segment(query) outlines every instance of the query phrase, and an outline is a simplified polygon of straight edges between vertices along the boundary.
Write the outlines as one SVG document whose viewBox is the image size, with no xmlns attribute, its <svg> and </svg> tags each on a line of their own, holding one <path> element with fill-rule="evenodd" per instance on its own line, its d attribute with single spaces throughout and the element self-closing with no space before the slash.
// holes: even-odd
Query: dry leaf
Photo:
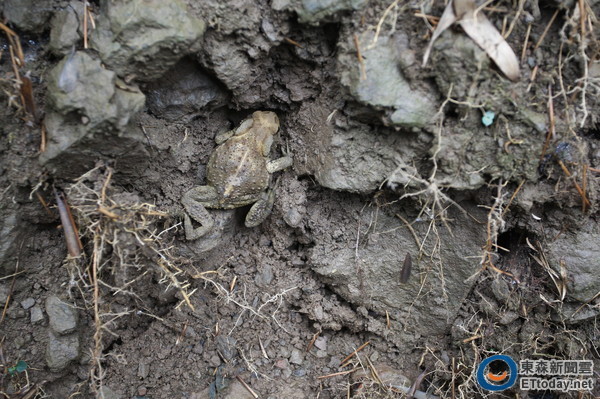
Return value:
<svg viewBox="0 0 600 399">
<path fill-rule="evenodd" d="M 423 67 L 426 63 L 434 41 L 450 26 L 455 22 L 459 22 L 466 34 L 483 49 L 505 75 L 511 80 L 516 81 L 520 76 L 518 59 L 510 46 L 504 39 L 500 33 L 482 12 L 477 12 L 477 8 L 474 0 L 455 0 L 449 2 L 433 34 L 424 56 L 423 63 Z"/>
</svg>

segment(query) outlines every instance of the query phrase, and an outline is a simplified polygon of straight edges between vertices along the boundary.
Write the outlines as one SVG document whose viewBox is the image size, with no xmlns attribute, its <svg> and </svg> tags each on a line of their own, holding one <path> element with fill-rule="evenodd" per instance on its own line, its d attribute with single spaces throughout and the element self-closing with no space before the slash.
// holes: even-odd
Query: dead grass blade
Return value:
<svg viewBox="0 0 600 399">
<path fill-rule="evenodd" d="M 553 269 L 550 265 L 548 261 L 541 245 L 538 241 L 534 244 L 532 244 L 527 237 L 526 240 L 526 244 L 538 255 L 531 255 L 534 260 L 547 272 L 554 284 L 558 292 L 561 302 L 565 299 L 567 292 L 567 277 L 566 268 L 563 261 L 561 261 L 560 269 L 561 268 L 560 274 Z"/>
<path fill-rule="evenodd" d="M 425 52 L 423 59 L 422 66 L 424 67 L 428 60 L 433 44 L 441 34 L 455 22 L 456 22 L 456 17 L 452 3 L 452 1 L 450 1 L 444 11 L 434 31 L 430 41 Z"/>
</svg>

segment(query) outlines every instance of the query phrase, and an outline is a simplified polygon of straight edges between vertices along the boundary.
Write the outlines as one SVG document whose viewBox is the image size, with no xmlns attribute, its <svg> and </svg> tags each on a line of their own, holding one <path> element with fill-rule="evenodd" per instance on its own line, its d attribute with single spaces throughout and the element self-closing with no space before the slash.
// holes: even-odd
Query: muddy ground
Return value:
<svg viewBox="0 0 600 399">
<path fill-rule="evenodd" d="M 598 370 L 576 376 L 596 383 L 594 388 L 568 392 L 513 387 L 501 392 L 485 391 L 477 381 L 477 365 L 494 354 L 538 361 L 600 360 L 600 240 L 598 175 L 600 171 L 598 1 L 488 1 L 478 10 L 505 39 L 518 61 L 518 78 L 507 79 L 502 59 L 494 61 L 456 22 L 435 39 L 426 66 L 422 58 L 446 5 L 444 1 L 340 0 L 115 1 L 1 0 L 0 51 L 0 289 L 0 393 L 7 398 L 403 398 L 599 398 Z M 234 129 L 256 111 L 275 111 L 281 124 L 268 158 L 293 157 L 293 165 L 271 178 L 275 197 L 272 213 L 256 228 L 243 225 L 250 205 L 226 210 L 210 209 L 215 228 L 199 239 L 186 240 L 182 197 L 193 187 L 206 184 L 207 165 L 218 134 Z"/>
</svg>

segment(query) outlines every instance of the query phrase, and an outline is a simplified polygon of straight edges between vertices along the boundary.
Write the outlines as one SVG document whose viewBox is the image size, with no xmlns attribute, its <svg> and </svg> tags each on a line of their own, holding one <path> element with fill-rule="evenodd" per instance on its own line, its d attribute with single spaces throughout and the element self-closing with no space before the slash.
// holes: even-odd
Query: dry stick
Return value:
<svg viewBox="0 0 600 399">
<path fill-rule="evenodd" d="M 366 357 L 367 362 L 372 374 L 372 375 L 377 383 L 383 387 L 386 392 L 388 389 L 386 385 L 383 382 L 377 370 L 369 358 L 370 357 Z"/>
<path fill-rule="evenodd" d="M 386 18 L 388 13 L 390 13 L 393 8 L 397 6 L 399 0 L 396 0 L 393 2 L 387 7 L 382 16 L 379 20 L 377 25 L 376 28 L 375 34 L 373 39 L 372 44 L 376 43 L 380 34 L 381 29 L 384 22 Z"/>
<path fill-rule="evenodd" d="M 573 179 L 573 183 L 574 183 L 576 189 L 582 198 L 584 209 L 584 213 L 587 208 L 587 207 L 592 205 L 591 204 L 589 200 L 588 200 L 584 190 L 580 187 L 578 183 Z M 567 176 L 568 177 L 572 177 L 571 173 L 566 166 L 562 161 L 563 160 L 558 160 L 558 162 L 561 167 L 563 171 Z"/>
<path fill-rule="evenodd" d="M 586 36 L 585 21 L 587 18 L 586 13 L 586 9 L 584 0 L 579 0 L 580 18 L 580 24 L 581 36 L 582 40 Z"/>
<path fill-rule="evenodd" d="M 354 369 L 343 371 L 342 371 L 326 375 L 316 377 L 318 378 L 316 379 L 325 379 L 333 377 L 338 376 L 346 375 L 352 373 L 358 369 L 359 368 L 352 368 Z"/>
<path fill-rule="evenodd" d="M 514 199 L 522 187 L 525 182 L 525 180 L 522 180 L 521 182 L 510 198 L 508 203 L 504 209 L 501 215 L 502 220 L 503 219 L 507 212 Z"/>
<path fill-rule="evenodd" d="M 521 57 L 521 63 L 523 63 L 526 55 L 526 52 L 530 34 L 532 25 L 533 24 L 529 23 L 527 29 L 526 34 L 523 46 Z"/>
<path fill-rule="evenodd" d="M 99 308 L 99 293 L 98 272 L 101 253 L 102 249 L 99 249 L 100 246 L 99 241 L 100 237 L 97 233 L 94 237 L 94 246 L 92 262 L 92 275 L 90 276 L 92 280 L 94 297 L 93 303 L 94 309 L 94 315 L 95 331 L 93 339 L 94 339 L 94 350 L 93 354 L 95 367 L 91 367 L 90 371 L 93 382 L 95 372 L 98 377 L 98 382 L 102 387 L 102 368 L 100 356 L 102 349 L 102 327 Z M 96 387 L 94 382 L 93 388 Z"/>
<path fill-rule="evenodd" d="M 553 102 L 553 98 L 551 85 L 549 83 L 548 87 L 548 91 L 549 95 L 548 104 L 550 124 L 548 131 L 540 157 L 540 161 L 543 159 L 550 144 L 550 142 L 554 137 L 555 133 L 554 128 L 555 130 L 555 122 Z"/>
<path fill-rule="evenodd" d="M 588 165 L 586 164 L 583 165 L 582 178 L 582 190 L 585 194 L 586 193 L 587 185 L 587 173 Z M 582 198 L 582 212 L 585 212 L 586 210 L 586 205 L 584 200 Z"/>
<path fill-rule="evenodd" d="M 525 0 L 520 0 L 519 2 L 518 9 L 506 33 L 503 35 L 504 39 L 507 39 L 510 35 L 515 26 L 518 21 L 520 16 L 523 11 Z"/>
<path fill-rule="evenodd" d="M 452 360 L 452 369 L 451 388 L 451 399 L 455 399 L 455 382 L 456 374 L 455 357 L 453 357 Z"/>
<path fill-rule="evenodd" d="M 41 134 L 40 149 L 40 153 L 41 153 L 45 152 L 46 148 L 47 139 L 46 132 L 46 128 L 44 123 L 42 121 L 41 126 Z"/>
<path fill-rule="evenodd" d="M 88 4 L 87 0 L 84 0 L 84 6 L 83 27 L 83 33 L 84 49 L 88 49 L 88 21 L 87 23 L 88 17 L 87 19 L 88 11 Z"/>
<path fill-rule="evenodd" d="M 42 205 L 49 216 L 53 218 L 55 217 L 55 215 L 49 208 L 48 204 L 38 191 L 35 192 L 35 193 L 39 201 Z"/>
<path fill-rule="evenodd" d="M 370 344 L 370 341 L 367 341 L 359 347 L 349 355 L 343 360 L 340 362 L 340 366 L 341 366 L 353 357 L 359 352 L 363 349 L 368 345 Z"/>
<path fill-rule="evenodd" d="M 22 48 L 20 43 L 19 36 L 11 29 L 4 24 L 0 22 L 0 30 L 3 30 L 6 34 L 9 40 L 9 44 L 16 48 L 18 58 L 20 66 L 24 66 L 24 56 Z"/>
<path fill-rule="evenodd" d="M 288 38 L 287 37 L 283 39 L 288 43 L 291 44 L 300 48 L 303 48 L 303 46 L 299 43 L 298 42 L 293 40 L 294 39 Z"/>
<path fill-rule="evenodd" d="M 54 190 L 55 196 L 66 241 L 68 251 L 70 256 L 75 258 L 80 256 L 82 247 L 83 247 L 79 238 L 76 226 L 69 207 L 64 198 L 55 188 Z"/>
<path fill-rule="evenodd" d="M 33 94 L 33 86 L 31 80 L 28 76 L 22 76 L 21 79 L 21 85 L 20 89 L 24 107 L 27 113 L 28 113 L 33 117 L 34 121 L 37 121 L 36 109 L 35 102 Z"/>
<path fill-rule="evenodd" d="M 15 79 L 16 83 L 19 87 L 19 97 L 21 102 L 21 106 L 22 106 L 24 110 L 26 108 L 25 101 L 21 88 L 23 84 L 23 82 L 20 75 L 17 60 L 14 53 L 13 46 L 9 44 L 9 50 L 11 58 L 11 63 L 13 71 L 15 75 Z"/>
<path fill-rule="evenodd" d="M 536 49 L 540 46 L 544 39 L 550 28 L 557 16 L 559 11 L 559 9 L 557 9 L 551 18 L 551 19 L 540 37 L 540 38 L 534 47 L 533 51 L 538 50 Z"/>
<path fill-rule="evenodd" d="M 312 348 L 316 340 L 319 336 L 321 332 L 319 330 L 318 332 L 314 334 L 312 338 L 307 347 L 306 352 L 309 352 Z"/>
<path fill-rule="evenodd" d="M 357 58 L 359 63 L 361 74 L 361 80 L 366 80 L 367 76 L 366 75 L 366 69 L 364 63 L 364 58 L 362 57 L 358 36 L 354 33 L 353 38 L 357 53 Z"/>
<path fill-rule="evenodd" d="M 236 378 L 249 392 L 255 399 L 256 399 L 260 396 L 243 380 L 240 376 L 236 376 Z"/>
</svg>

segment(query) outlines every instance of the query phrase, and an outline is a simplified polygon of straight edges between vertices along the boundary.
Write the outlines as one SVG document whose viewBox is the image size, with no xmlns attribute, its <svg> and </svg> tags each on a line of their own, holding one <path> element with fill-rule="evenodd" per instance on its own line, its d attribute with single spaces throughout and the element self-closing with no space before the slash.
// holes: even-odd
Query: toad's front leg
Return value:
<svg viewBox="0 0 600 399">
<path fill-rule="evenodd" d="M 214 220 L 204 205 L 209 204 L 217 200 L 218 194 L 215 188 L 210 186 L 198 186 L 191 189 L 184 194 L 181 201 L 186 211 L 184 218 L 184 227 L 187 240 L 195 240 L 205 235 L 213 229 L 214 224 Z M 191 219 L 201 224 L 201 226 L 194 228 Z"/>
</svg>

